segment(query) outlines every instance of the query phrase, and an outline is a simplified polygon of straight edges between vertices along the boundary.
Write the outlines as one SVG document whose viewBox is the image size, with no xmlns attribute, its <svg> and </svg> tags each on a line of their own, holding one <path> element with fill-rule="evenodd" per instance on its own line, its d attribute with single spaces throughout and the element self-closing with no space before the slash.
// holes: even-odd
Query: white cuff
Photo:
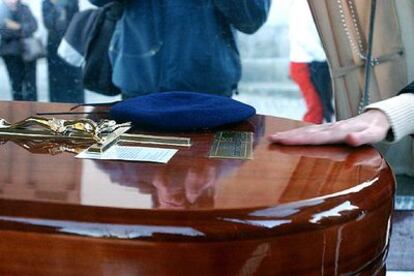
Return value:
<svg viewBox="0 0 414 276">
<path fill-rule="evenodd" d="M 364 110 L 375 109 L 379 109 L 385 113 L 390 123 L 391 127 L 391 130 L 385 141 L 392 142 L 396 142 L 405 136 L 410 134 L 414 134 L 414 94 L 407 93 L 368 105 Z"/>
</svg>

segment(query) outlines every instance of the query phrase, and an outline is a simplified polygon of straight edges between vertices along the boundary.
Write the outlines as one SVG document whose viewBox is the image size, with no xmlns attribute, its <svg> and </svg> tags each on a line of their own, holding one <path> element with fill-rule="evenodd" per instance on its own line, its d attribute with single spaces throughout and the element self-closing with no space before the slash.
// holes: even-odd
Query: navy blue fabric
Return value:
<svg viewBox="0 0 414 276">
<path fill-rule="evenodd" d="M 154 130 L 167 131 L 184 131 L 215 128 L 227 124 L 243 121 L 253 116 L 256 112 L 253 107 L 227 97 L 200 93 L 186 92 L 162 92 L 133 98 L 122 101 L 111 107 L 110 114 L 110 118 L 118 122 L 132 122 L 135 127 Z"/>
<path fill-rule="evenodd" d="M 311 80 L 317 91 L 320 97 L 322 103 L 323 109 L 323 116 L 326 122 L 331 122 L 334 114 L 334 110 L 332 104 L 332 91 L 331 78 L 327 61 L 313 61 L 309 63 Z"/>
<path fill-rule="evenodd" d="M 162 91 L 193 91 L 230 96 L 236 88 L 241 76 L 241 69 L 239 53 L 236 45 L 234 29 L 247 33 L 253 33 L 260 28 L 267 18 L 271 0 L 143 0 L 124 1 L 125 5 L 124 15 L 118 23 L 112 39 L 110 50 L 110 56 L 113 66 L 113 81 L 123 92 L 124 98 L 132 97 Z M 104 5 L 114 0 L 89 0 L 95 5 Z"/>
</svg>

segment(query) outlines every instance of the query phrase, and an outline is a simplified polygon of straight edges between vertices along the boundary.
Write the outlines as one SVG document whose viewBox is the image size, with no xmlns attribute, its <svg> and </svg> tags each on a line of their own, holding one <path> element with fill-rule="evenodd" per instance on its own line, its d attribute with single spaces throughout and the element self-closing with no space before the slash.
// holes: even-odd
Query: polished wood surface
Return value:
<svg viewBox="0 0 414 276">
<path fill-rule="evenodd" d="M 254 131 L 254 159 L 245 161 L 206 158 L 215 132 L 177 133 L 173 135 L 193 138 L 192 148 L 181 148 L 167 165 L 142 163 L 75 159 L 73 153 L 58 153 L 64 147 L 81 148 L 88 145 L 63 144 L 52 141 L 46 144 L 30 143 L 24 140 L 0 140 L 0 217 L 0 272 L 10 274 L 65 274 L 88 275 L 96 274 L 133 275 L 284 275 L 292 274 L 321 275 L 336 275 L 346 273 L 361 273 L 369 275 L 382 272 L 388 245 L 395 179 L 384 159 L 372 147 L 350 148 L 345 146 L 289 147 L 268 144 L 266 136 L 274 131 L 296 127 L 303 123 L 290 120 L 263 116 L 256 116 L 247 122 L 224 129 Z M 13 123 L 38 112 L 67 111 L 71 105 L 13 102 L 0 102 L 0 117 Z"/>
</svg>

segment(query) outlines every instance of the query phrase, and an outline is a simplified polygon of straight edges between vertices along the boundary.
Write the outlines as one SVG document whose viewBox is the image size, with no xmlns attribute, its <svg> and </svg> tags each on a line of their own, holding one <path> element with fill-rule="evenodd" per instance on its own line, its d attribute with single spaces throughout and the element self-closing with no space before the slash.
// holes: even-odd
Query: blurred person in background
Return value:
<svg viewBox="0 0 414 276">
<path fill-rule="evenodd" d="M 20 0 L 0 0 L 0 53 L 6 66 L 11 83 L 13 100 L 37 101 L 36 74 L 36 60 L 32 61 L 24 61 L 22 56 L 23 52 L 22 39 L 31 37 L 37 29 L 37 23 L 28 6 L 22 4 Z"/>
<path fill-rule="evenodd" d="M 303 119 L 304 121 L 319 124 L 324 121 L 331 122 L 334 111 L 332 105 L 332 91 L 330 74 L 325 53 L 308 4 L 306 0 L 294 0 L 291 9 L 289 21 L 290 60 L 290 67 L 289 72 L 291 77 L 299 87 L 306 103 L 307 110 Z"/>
<path fill-rule="evenodd" d="M 84 103 L 84 92 L 82 82 L 82 73 L 81 69 L 68 64 L 58 56 L 57 51 L 59 45 L 72 18 L 79 10 L 79 0 L 43 0 L 42 5 L 42 11 L 44 24 L 48 32 L 47 50 L 48 54 L 47 60 L 48 62 L 49 89 L 50 102 L 63 102 Z"/>
</svg>

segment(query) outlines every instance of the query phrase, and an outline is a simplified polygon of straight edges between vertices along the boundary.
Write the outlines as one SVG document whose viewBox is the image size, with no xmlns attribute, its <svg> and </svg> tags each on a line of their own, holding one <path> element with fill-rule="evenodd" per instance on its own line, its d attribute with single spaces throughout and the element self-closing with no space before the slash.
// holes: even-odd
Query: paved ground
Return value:
<svg viewBox="0 0 414 276">
<path fill-rule="evenodd" d="M 413 260 L 414 250 L 414 211 L 396 211 L 393 215 L 392 231 L 389 251 L 387 259 L 387 269 L 395 271 L 395 270 L 410 271 L 414 276 L 414 264 Z"/>
</svg>

